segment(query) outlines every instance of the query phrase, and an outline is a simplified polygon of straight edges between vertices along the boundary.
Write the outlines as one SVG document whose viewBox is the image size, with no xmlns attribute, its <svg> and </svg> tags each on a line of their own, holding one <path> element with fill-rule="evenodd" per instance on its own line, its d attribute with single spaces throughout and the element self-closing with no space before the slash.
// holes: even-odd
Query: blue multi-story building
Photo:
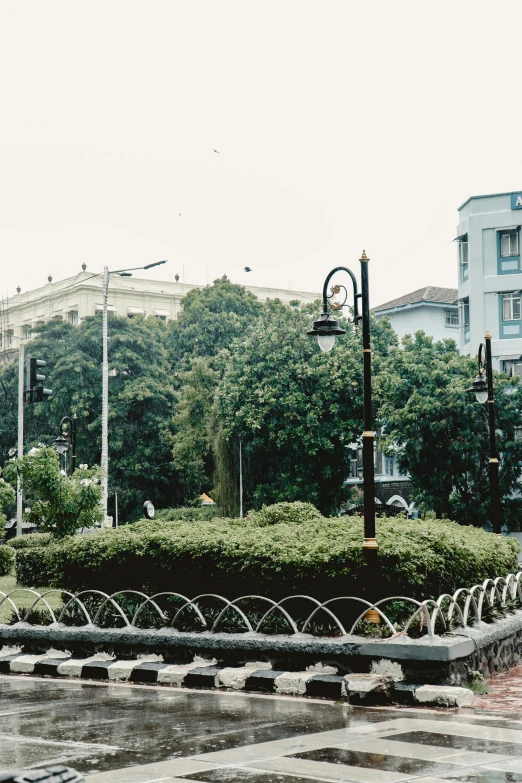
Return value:
<svg viewBox="0 0 522 783">
<path fill-rule="evenodd" d="M 521 305 L 522 273 L 520 251 L 520 232 L 522 224 L 522 191 L 470 197 L 459 209 L 459 221 L 456 240 L 458 247 L 459 272 L 458 293 L 460 312 L 460 349 L 463 354 L 475 356 L 486 332 L 491 333 L 493 366 L 511 375 L 516 374 L 522 377 L 522 310 Z"/>
</svg>

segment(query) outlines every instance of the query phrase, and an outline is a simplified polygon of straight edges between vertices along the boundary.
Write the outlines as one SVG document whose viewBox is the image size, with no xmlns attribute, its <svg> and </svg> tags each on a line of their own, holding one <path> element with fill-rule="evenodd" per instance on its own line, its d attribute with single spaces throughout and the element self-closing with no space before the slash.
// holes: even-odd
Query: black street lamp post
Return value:
<svg viewBox="0 0 522 783">
<path fill-rule="evenodd" d="M 55 440 L 54 445 L 61 459 L 67 454 L 69 447 L 69 441 L 70 439 L 71 453 L 71 473 L 74 473 L 76 465 L 76 425 L 77 417 L 75 413 L 72 419 L 68 416 L 66 416 L 61 419 L 59 428 L 60 430 L 59 434 Z"/>
<path fill-rule="evenodd" d="M 491 519 L 494 533 L 501 535 L 501 511 L 499 477 L 499 462 L 496 441 L 496 434 L 493 379 L 491 348 L 491 336 L 488 330 L 485 336 L 485 352 L 484 343 L 480 343 L 478 355 L 478 365 L 479 373 L 467 391 L 475 394 L 477 401 L 481 403 L 488 403 L 489 434 L 490 442 L 490 452 L 489 467 L 491 502 Z M 484 351 L 485 353 L 485 371 L 484 368 Z"/>
<path fill-rule="evenodd" d="M 364 410 L 364 430 L 362 434 L 363 454 L 364 525 L 364 537 L 363 548 L 366 552 L 368 563 L 376 566 L 376 553 L 377 547 L 375 527 L 375 491 L 374 468 L 374 434 L 372 428 L 371 348 L 368 267 L 369 260 L 364 250 L 360 259 L 361 271 L 361 284 L 362 292 L 358 293 L 357 280 L 351 270 L 342 266 L 334 268 L 327 276 L 323 288 L 323 311 L 318 320 L 313 323 L 313 327 L 307 334 L 316 336 L 320 349 L 327 352 L 332 349 L 337 335 L 346 333 L 332 317 L 331 309 L 340 309 L 346 304 L 348 293 L 345 287 L 337 285 L 332 287 L 330 295 L 328 295 L 328 286 L 333 275 L 341 270 L 349 274 L 352 282 L 354 295 L 353 319 L 355 326 L 362 319 L 363 353 L 363 388 Z M 345 293 L 344 303 L 331 308 L 329 300 L 343 289 Z M 359 314 L 359 298 L 361 301 L 362 315 Z"/>
</svg>

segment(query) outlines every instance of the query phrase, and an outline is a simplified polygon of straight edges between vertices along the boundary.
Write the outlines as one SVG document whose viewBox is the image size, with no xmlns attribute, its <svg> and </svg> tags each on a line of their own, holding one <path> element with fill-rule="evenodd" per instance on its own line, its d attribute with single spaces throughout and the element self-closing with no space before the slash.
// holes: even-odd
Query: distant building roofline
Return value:
<svg viewBox="0 0 522 783">
<path fill-rule="evenodd" d="M 458 289 L 437 287 L 433 286 L 427 286 L 402 296 L 376 307 L 372 308 L 372 312 L 376 312 L 414 305 L 420 305 L 424 303 L 444 305 L 449 306 L 456 305 L 458 297 Z"/>
</svg>

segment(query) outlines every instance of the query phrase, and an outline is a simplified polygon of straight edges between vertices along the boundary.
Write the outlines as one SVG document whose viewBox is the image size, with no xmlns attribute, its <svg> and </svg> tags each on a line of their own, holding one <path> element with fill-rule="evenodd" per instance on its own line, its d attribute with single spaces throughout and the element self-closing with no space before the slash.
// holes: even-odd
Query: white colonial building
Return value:
<svg viewBox="0 0 522 783">
<path fill-rule="evenodd" d="M 456 240 L 458 245 L 459 279 L 458 295 L 460 306 L 461 323 L 460 332 L 460 349 L 465 355 L 475 356 L 487 330 L 492 336 L 492 356 L 494 368 L 522 376 L 522 318 L 521 305 L 522 271 L 520 259 L 520 231 L 522 223 L 522 191 L 480 196 L 471 196 L 459 209 L 459 221 Z"/>
<path fill-rule="evenodd" d="M 103 309 L 102 275 L 89 273 L 84 264 L 78 275 L 54 282 L 50 276 L 46 285 L 26 292 L 19 291 L 15 296 L 1 302 L 0 311 L 0 353 L 6 354 L 18 348 L 21 340 L 30 339 L 37 326 L 54 317 L 60 317 L 74 325 L 80 323 L 83 318 L 94 315 Z M 111 275 L 109 285 L 108 310 L 123 317 L 130 317 L 141 314 L 165 321 L 176 318 L 181 308 L 181 300 L 191 289 L 203 287 L 180 282 L 177 274 L 174 282 Z M 295 300 L 307 303 L 320 299 L 320 295 L 316 293 L 250 286 L 244 287 L 261 300 L 278 298 L 285 303 Z"/>
</svg>

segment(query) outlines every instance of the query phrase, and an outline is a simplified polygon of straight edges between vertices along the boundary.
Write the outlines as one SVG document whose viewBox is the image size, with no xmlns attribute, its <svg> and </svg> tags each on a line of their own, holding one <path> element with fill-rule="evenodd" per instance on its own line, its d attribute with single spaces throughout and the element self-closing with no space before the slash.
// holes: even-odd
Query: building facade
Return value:
<svg viewBox="0 0 522 783">
<path fill-rule="evenodd" d="M 378 432 L 374 444 L 374 464 L 375 500 L 378 511 L 384 511 L 384 506 L 391 506 L 406 512 L 410 515 L 417 516 L 417 510 L 411 496 L 411 483 L 409 475 L 400 471 L 395 454 L 385 455 L 379 446 L 380 434 Z M 362 444 L 353 442 L 349 447 L 351 455 L 349 476 L 344 483 L 352 489 L 358 489 L 363 497 L 363 473 Z M 356 498 L 353 505 L 359 505 Z"/>
<path fill-rule="evenodd" d="M 463 354 L 475 356 L 486 332 L 491 333 L 493 367 L 507 373 L 522 376 L 522 318 L 521 305 L 522 271 L 520 261 L 520 230 L 522 223 L 522 191 L 480 196 L 471 196 L 459 209 L 459 221 L 456 240 L 458 250 L 460 325 L 460 349 Z"/>
<path fill-rule="evenodd" d="M 450 338 L 459 343 L 459 322 L 458 291 L 454 289 L 427 286 L 393 300 L 373 309 L 373 313 L 377 319 L 387 317 L 400 340 L 407 334 L 414 335 L 417 331 L 422 330 L 437 341 Z"/>
<path fill-rule="evenodd" d="M 49 276 L 47 285 L 25 292 L 19 291 L 16 295 L 0 303 L 0 354 L 9 354 L 18 348 L 20 342 L 31 338 L 39 325 L 54 317 L 61 317 L 75 326 L 86 317 L 94 315 L 103 309 L 102 275 L 90 273 L 83 269 L 78 275 L 54 282 Z M 185 283 L 142 279 L 134 277 L 125 278 L 114 275 L 110 277 L 109 286 L 108 310 L 121 316 L 128 317 L 141 314 L 165 321 L 176 318 L 181 308 L 181 300 L 191 290 L 200 286 Z M 246 286 L 244 287 L 261 300 L 278 298 L 286 304 L 295 299 L 308 304 L 320 298 L 320 294 L 280 289 Z"/>
</svg>

